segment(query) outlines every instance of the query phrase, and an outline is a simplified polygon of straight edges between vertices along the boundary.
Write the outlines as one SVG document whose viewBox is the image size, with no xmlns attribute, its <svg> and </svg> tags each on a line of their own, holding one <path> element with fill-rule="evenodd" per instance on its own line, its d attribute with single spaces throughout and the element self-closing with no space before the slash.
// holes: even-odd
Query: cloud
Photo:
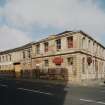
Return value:
<svg viewBox="0 0 105 105">
<path fill-rule="evenodd" d="M 29 34 L 15 29 L 13 28 L 11 28 L 5 25 L 5 26 L 0 27 L 0 50 L 3 50 L 16 47 L 16 46 L 20 46 L 31 41 L 31 38 L 27 36 L 29 35 L 26 34 Z"/>
<path fill-rule="evenodd" d="M 105 14 L 98 5 L 98 3 L 94 1 L 97 1 L 95 0 L 42 0 L 8 0 L 7 4 L 4 7 L 4 16 L 7 17 L 7 21 L 11 23 L 20 27 L 28 27 L 34 24 L 38 24 L 44 28 L 49 27 L 47 26 L 52 26 L 57 28 L 73 30 L 82 29 L 86 31 L 87 32 L 97 35 L 103 35 L 101 34 L 105 33 L 104 26 L 105 28 Z"/>
<path fill-rule="evenodd" d="M 105 11 L 102 10 L 99 5 L 99 1 L 98 3 L 97 0 L 7 0 L 7 1 L 0 11 L 2 16 L 4 17 L 6 22 L 8 25 L 8 27 L 1 27 L 0 31 L 1 30 L 9 30 L 3 33 L 8 35 L 9 39 L 13 38 L 12 37 L 16 40 L 20 40 L 21 38 L 21 41 L 18 41 L 14 44 L 16 45 L 21 42 L 23 43 L 24 41 L 22 40 L 26 40 L 25 42 L 30 39 L 26 32 L 21 31 L 23 30 L 18 30 L 14 28 L 17 27 L 19 28 L 17 29 L 27 29 L 24 31 L 32 31 L 31 28 L 34 30 L 34 28 L 33 26 L 37 25 L 41 29 L 48 29 L 48 27 L 54 27 L 55 29 L 66 30 L 83 30 L 96 38 L 94 39 L 102 40 L 105 38 L 104 33 L 105 35 Z M 12 30 L 10 26 L 14 27 L 12 28 Z M 33 37 L 38 37 L 37 35 Z M 12 36 L 10 33 L 12 32 Z M 13 35 L 13 32 L 14 33 L 16 34 Z M 17 33 L 19 33 L 19 37 L 18 35 Z M 8 41 L 8 43 L 10 42 L 12 41 Z"/>
</svg>

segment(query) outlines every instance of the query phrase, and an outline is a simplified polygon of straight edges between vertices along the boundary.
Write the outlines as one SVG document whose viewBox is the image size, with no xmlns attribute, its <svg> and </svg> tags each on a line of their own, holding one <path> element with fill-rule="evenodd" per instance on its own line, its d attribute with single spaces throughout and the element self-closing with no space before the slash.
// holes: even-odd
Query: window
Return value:
<svg viewBox="0 0 105 105">
<path fill-rule="evenodd" d="M 11 54 L 10 56 L 10 62 L 11 60 Z"/>
<path fill-rule="evenodd" d="M 94 43 L 94 52 L 95 56 L 97 52 L 97 45 L 98 44 Z"/>
<path fill-rule="evenodd" d="M 91 40 L 89 40 L 88 43 L 88 50 L 91 51 Z"/>
<path fill-rule="evenodd" d="M 96 42 L 95 54 L 96 56 L 98 53 L 98 44 Z"/>
<path fill-rule="evenodd" d="M 93 42 L 93 54 L 95 50 L 95 42 Z"/>
<path fill-rule="evenodd" d="M 86 46 L 85 45 L 85 37 L 83 37 L 82 40 L 82 47 L 84 50 Z"/>
<path fill-rule="evenodd" d="M 43 61 L 45 62 L 45 66 L 49 66 L 49 61 L 47 60 Z"/>
<path fill-rule="evenodd" d="M 98 62 L 99 61 L 95 60 L 95 68 L 97 74 L 98 72 Z"/>
<path fill-rule="evenodd" d="M 31 56 L 31 52 L 29 48 L 28 53 L 28 58 L 32 57 Z"/>
<path fill-rule="evenodd" d="M 23 51 L 23 58 L 25 58 L 25 51 Z"/>
<path fill-rule="evenodd" d="M 95 43 L 94 41 L 93 44 L 93 48 L 95 44 Z"/>
<path fill-rule="evenodd" d="M 2 56 L 2 60 L 4 61 L 4 56 Z"/>
<path fill-rule="evenodd" d="M 82 61 L 82 72 L 84 75 L 85 71 L 85 58 L 83 56 Z"/>
<path fill-rule="evenodd" d="M 67 38 L 68 48 L 73 48 L 73 36 Z"/>
<path fill-rule="evenodd" d="M 100 70 L 99 71 L 102 75 L 103 71 L 103 62 L 100 62 L 99 65 Z"/>
<path fill-rule="evenodd" d="M 61 39 L 57 39 L 56 42 L 56 47 L 57 49 L 61 49 Z"/>
<path fill-rule="evenodd" d="M 68 65 L 73 65 L 73 57 L 68 57 L 70 58 L 67 58 Z"/>
<path fill-rule="evenodd" d="M 8 55 L 6 55 L 6 61 L 8 61 Z"/>
<path fill-rule="evenodd" d="M 44 42 L 44 51 L 47 52 L 48 52 L 48 45 L 49 45 L 47 41 L 45 44 Z"/>
<path fill-rule="evenodd" d="M 40 44 L 36 45 L 36 54 L 39 54 L 40 52 Z"/>
</svg>

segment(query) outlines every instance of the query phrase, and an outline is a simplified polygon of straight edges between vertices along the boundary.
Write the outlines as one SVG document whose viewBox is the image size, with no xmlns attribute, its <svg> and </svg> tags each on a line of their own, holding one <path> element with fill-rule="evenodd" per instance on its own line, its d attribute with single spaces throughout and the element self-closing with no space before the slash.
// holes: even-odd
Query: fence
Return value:
<svg viewBox="0 0 105 105">
<path fill-rule="evenodd" d="M 26 70 L 22 70 L 21 69 L 19 78 L 23 78 L 27 79 L 31 78 L 32 79 L 45 79 L 49 80 L 47 79 L 52 80 L 67 80 L 68 78 L 68 70 L 65 68 L 50 68 L 48 69 L 40 69 Z M 1 71 L 0 72 L 0 76 L 5 77 L 18 77 L 16 75 L 18 74 L 13 70 L 3 70 Z"/>
<path fill-rule="evenodd" d="M 16 74 L 14 70 L 0 70 L 0 77 L 11 77 L 15 78 Z"/>
</svg>

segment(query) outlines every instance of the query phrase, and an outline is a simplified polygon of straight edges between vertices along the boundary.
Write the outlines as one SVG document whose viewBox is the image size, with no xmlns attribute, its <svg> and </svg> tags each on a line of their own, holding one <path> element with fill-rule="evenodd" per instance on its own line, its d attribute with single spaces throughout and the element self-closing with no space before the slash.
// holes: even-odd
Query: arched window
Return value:
<svg viewBox="0 0 105 105">
<path fill-rule="evenodd" d="M 82 40 L 82 45 L 81 45 L 84 50 L 86 46 L 85 45 L 85 37 L 83 37 Z"/>
<path fill-rule="evenodd" d="M 91 40 L 88 40 L 88 51 L 91 51 Z"/>
</svg>

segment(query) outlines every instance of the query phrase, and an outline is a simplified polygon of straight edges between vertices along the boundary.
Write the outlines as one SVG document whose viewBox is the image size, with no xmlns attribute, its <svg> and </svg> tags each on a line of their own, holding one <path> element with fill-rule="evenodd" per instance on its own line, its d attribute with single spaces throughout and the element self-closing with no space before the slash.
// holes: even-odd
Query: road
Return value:
<svg viewBox="0 0 105 105">
<path fill-rule="evenodd" d="M 0 105 L 105 105 L 105 86 L 90 87 L 74 86 L 67 86 L 55 84 L 46 83 L 34 82 L 36 83 L 32 82 L 24 81 L 14 80 L 0 79 Z"/>
</svg>

